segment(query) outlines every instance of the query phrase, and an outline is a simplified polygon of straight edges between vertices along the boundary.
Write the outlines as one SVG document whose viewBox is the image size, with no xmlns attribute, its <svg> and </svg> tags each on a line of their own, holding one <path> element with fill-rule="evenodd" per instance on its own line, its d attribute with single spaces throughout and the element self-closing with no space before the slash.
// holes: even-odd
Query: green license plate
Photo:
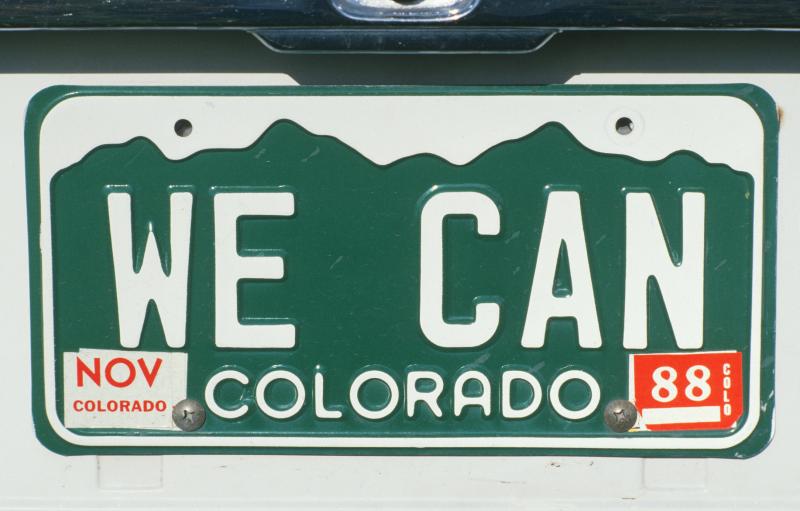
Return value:
<svg viewBox="0 0 800 511">
<path fill-rule="evenodd" d="M 562 454 L 747 457 L 762 451 L 771 437 L 773 405 L 777 116 L 769 95 L 750 85 L 680 86 L 421 88 L 343 87 L 215 88 L 55 88 L 42 91 L 29 106 L 26 137 L 31 278 L 35 426 L 41 442 L 60 453 L 293 452 L 355 454 Z"/>
</svg>

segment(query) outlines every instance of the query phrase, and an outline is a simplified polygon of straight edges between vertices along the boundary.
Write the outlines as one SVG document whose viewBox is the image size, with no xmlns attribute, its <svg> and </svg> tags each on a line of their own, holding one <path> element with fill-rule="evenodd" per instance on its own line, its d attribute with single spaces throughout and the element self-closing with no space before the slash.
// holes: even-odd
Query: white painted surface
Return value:
<svg viewBox="0 0 800 511">
<path fill-rule="evenodd" d="M 272 456 L 62 457 L 45 450 L 34 437 L 30 412 L 30 369 L 27 363 L 15 363 L 0 373 L 3 433 L 0 439 L 0 509 L 9 509 L 247 509 L 521 509 L 583 509 L 781 510 L 800 508 L 797 475 L 800 471 L 800 414 L 792 404 L 800 402 L 800 382 L 790 361 L 800 359 L 800 344 L 792 341 L 800 326 L 800 318 L 795 311 L 800 275 L 794 263 L 800 258 L 799 212 L 792 197 L 800 193 L 800 174 L 791 170 L 800 167 L 800 115 L 800 76 L 792 73 L 708 73 L 684 74 L 619 72 L 606 74 L 590 73 L 572 77 L 571 83 L 754 83 L 768 90 L 784 111 L 781 129 L 779 225 L 777 387 L 779 395 L 775 440 L 765 452 L 750 460 L 645 460 L 628 458 L 500 457 L 364 457 Z M 292 83 L 285 73 L 267 73 L 256 76 L 199 76 L 116 74 L 102 76 L 38 74 L 2 77 L 0 140 L 3 156 L 0 166 L 4 184 L 0 191 L 0 230 L 7 242 L 0 266 L 0 319 L 10 327 L 4 337 L 5 359 L 27 361 L 30 357 L 28 314 L 28 287 L 25 215 L 22 132 L 25 105 L 32 94 L 45 86 L 60 83 L 104 83 L 141 84 L 190 82 L 211 84 L 250 83 Z M 462 78 L 464 70 L 437 65 Z M 530 70 L 520 67 L 521 76 L 530 76 Z"/>
<path fill-rule="evenodd" d="M 121 491 L 152 491 L 162 488 L 163 482 L 163 461 L 161 457 L 154 456 L 130 457 L 108 456 L 97 456 L 97 485 L 100 490 Z"/>
<path fill-rule="evenodd" d="M 678 423 L 685 424 L 711 422 L 719 422 L 721 415 L 721 407 L 717 406 L 699 406 L 695 407 L 676 407 L 660 409 L 641 409 L 643 425 L 674 424 Z"/>
<path fill-rule="evenodd" d="M 667 459 L 655 460 L 649 459 L 644 461 L 643 472 L 643 484 L 644 488 L 651 490 L 689 494 L 693 492 L 705 492 L 707 483 L 708 460 L 698 459 Z"/>
</svg>

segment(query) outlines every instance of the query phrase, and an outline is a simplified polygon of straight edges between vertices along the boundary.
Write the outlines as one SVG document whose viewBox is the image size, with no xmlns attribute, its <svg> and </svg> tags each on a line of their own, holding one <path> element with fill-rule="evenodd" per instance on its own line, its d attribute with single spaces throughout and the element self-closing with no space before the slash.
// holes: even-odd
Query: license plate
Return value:
<svg viewBox="0 0 800 511">
<path fill-rule="evenodd" d="M 770 96 L 751 85 L 722 86 L 415 88 L 51 88 L 40 93 L 29 106 L 26 137 L 33 338 L 34 415 L 38 439 L 60 453 L 281 452 L 436 454 L 574 454 L 745 457 L 758 453 L 771 439 L 774 354 L 776 111 Z"/>
</svg>

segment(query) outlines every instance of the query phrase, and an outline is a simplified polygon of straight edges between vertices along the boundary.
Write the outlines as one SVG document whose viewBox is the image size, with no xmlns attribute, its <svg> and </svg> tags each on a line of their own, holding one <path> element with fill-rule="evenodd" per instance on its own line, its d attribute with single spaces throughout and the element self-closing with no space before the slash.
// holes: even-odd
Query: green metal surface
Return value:
<svg viewBox="0 0 800 511">
<path fill-rule="evenodd" d="M 169 260 L 169 191 L 177 187 L 194 193 L 187 345 L 180 350 L 189 353 L 188 396 L 201 400 L 207 379 L 224 367 L 237 367 L 254 381 L 275 365 L 291 369 L 305 382 L 310 397 L 315 367 L 326 373 L 326 403 L 344 412 L 342 420 L 317 420 L 310 398 L 297 418 L 275 421 L 255 408 L 252 388 L 225 383 L 217 394 L 221 405 L 251 404 L 251 411 L 234 422 L 211 415 L 198 434 L 236 436 L 288 435 L 335 436 L 728 436 L 732 431 L 614 433 L 603 422 L 602 405 L 628 395 L 628 351 L 622 347 L 625 235 L 625 189 L 651 192 L 675 262 L 681 255 L 681 192 L 688 189 L 706 193 L 706 227 L 704 351 L 741 350 L 747 380 L 749 375 L 753 213 L 753 180 L 723 165 L 712 165 L 690 152 L 677 152 L 659 162 L 643 162 L 627 157 L 596 153 L 581 145 L 562 125 L 551 123 L 520 139 L 501 143 L 466 165 L 457 166 L 431 155 L 416 155 L 381 167 L 335 138 L 315 135 L 287 119 L 268 127 L 252 146 L 239 150 L 207 150 L 180 161 L 170 161 L 146 138 L 96 148 L 80 162 L 63 170 L 51 181 L 52 203 L 57 381 L 61 381 L 63 353 L 89 348 L 120 349 L 106 197 L 110 186 L 124 185 L 133 197 L 134 248 L 139 259 L 151 224 L 163 259 Z M 740 457 L 754 455 L 768 443 L 771 433 L 773 379 L 776 125 L 774 106 L 766 94 L 752 86 L 710 86 L 706 87 L 581 87 L 448 89 L 292 88 L 291 94 L 718 94 L 740 96 L 758 111 L 764 125 L 766 169 L 762 343 L 762 413 L 757 429 L 744 444 L 725 450 L 681 450 L 437 449 L 288 449 L 303 453 L 576 454 Z M 290 318 L 297 328 L 297 346 L 289 350 L 236 350 L 215 348 L 213 334 L 214 303 L 213 194 L 221 188 L 293 191 L 297 213 L 287 218 L 243 218 L 238 225 L 241 254 L 259 254 L 279 246 L 287 273 L 282 281 L 244 281 L 239 288 L 239 312 L 242 323 L 260 323 L 265 318 Z M 578 348 L 575 321 L 551 320 L 543 349 L 524 349 L 520 344 L 548 190 L 579 190 L 603 347 L 592 350 Z M 498 299 L 502 304 L 500 327 L 490 342 L 476 349 L 445 350 L 428 342 L 419 327 L 420 208 L 432 190 L 482 190 L 500 206 L 503 227 L 499 236 L 478 236 L 473 218 L 452 216 L 445 221 L 444 309 L 447 321 L 472 321 L 475 297 Z M 54 312 L 41 310 L 38 235 L 38 133 L 42 119 L 57 101 L 74 94 L 287 94 L 281 89 L 59 89 L 44 91 L 30 105 L 27 136 L 33 327 L 34 414 L 38 437 L 49 447 L 65 454 L 169 452 L 287 452 L 283 449 L 163 448 L 83 448 L 67 444 L 51 430 L 44 415 L 40 315 Z M 532 370 L 545 387 L 563 370 L 577 367 L 593 375 L 602 386 L 601 407 L 585 420 L 571 421 L 558 416 L 546 401 L 530 419 L 506 420 L 499 415 L 499 372 L 510 367 Z M 402 403 L 389 418 L 373 422 L 355 415 L 346 400 L 351 382 L 366 366 L 384 369 L 401 384 L 410 369 L 432 369 L 444 376 L 443 418 L 437 418 L 425 407 L 409 419 Z M 453 416 L 453 381 L 470 367 L 486 372 L 492 382 L 492 414 L 485 418 L 477 407 L 468 407 L 462 417 Z M 649 353 L 678 351 L 659 290 L 653 285 L 649 291 Z M 167 351 L 158 313 L 151 302 L 139 350 Z M 188 435 L 183 432 L 81 429 L 79 435 Z M 581 407 L 589 397 L 580 384 L 567 386 L 561 396 L 568 407 Z M 379 407 L 387 400 L 385 389 L 369 384 L 362 396 L 367 406 Z M 553 293 L 570 293 L 569 266 L 562 256 Z M 291 404 L 292 390 L 276 384 L 268 397 L 278 403 Z M 531 397 L 518 391 L 517 405 Z M 59 414 L 63 392 L 58 384 Z"/>
</svg>

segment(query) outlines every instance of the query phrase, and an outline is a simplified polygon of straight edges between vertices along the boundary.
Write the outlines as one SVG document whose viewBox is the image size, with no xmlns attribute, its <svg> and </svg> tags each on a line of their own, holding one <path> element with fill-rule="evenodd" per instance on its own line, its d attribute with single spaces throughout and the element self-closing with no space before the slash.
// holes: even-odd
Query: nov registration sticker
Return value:
<svg viewBox="0 0 800 511">
<path fill-rule="evenodd" d="M 773 408 L 777 114 L 769 95 L 750 85 L 509 88 L 69 88 L 46 89 L 29 103 L 26 138 L 35 426 L 41 442 L 60 453 L 293 452 L 352 454 L 577 454 L 637 456 L 749 457 L 761 451 L 770 440 Z"/>
</svg>

